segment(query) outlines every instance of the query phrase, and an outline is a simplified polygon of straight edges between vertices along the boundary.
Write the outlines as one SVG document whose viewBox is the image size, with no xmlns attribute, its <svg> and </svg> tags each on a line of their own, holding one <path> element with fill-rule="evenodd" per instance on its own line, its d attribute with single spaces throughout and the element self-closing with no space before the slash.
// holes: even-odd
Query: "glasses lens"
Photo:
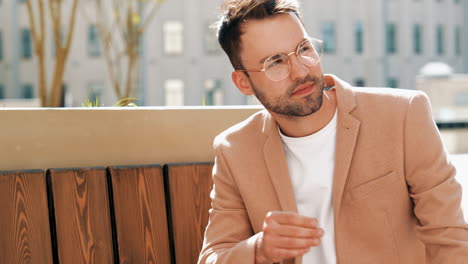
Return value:
<svg viewBox="0 0 468 264">
<path fill-rule="evenodd" d="M 289 67 L 288 58 L 286 55 L 282 54 L 278 54 L 270 57 L 266 60 L 264 64 L 265 72 L 268 78 L 274 81 L 278 81 L 283 79 L 288 76 L 289 72 Z"/>
<path fill-rule="evenodd" d="M 297 53 L 300 60 L 306 65 L 311 66 L 319 62 L 320 60 L 321 53 L 322 49 L 320 41 L 312 40 L 307 40 L 301 44 L 298 48 L 298 49 Z"/>
</svg>

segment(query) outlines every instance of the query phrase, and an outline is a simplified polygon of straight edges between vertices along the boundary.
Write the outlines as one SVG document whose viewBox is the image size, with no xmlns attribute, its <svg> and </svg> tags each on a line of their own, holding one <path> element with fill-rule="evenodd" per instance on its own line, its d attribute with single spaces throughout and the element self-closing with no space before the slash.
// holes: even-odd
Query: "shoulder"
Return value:
<svg viewBox="0 0 468 264">
<path fill-rule="evenodd" d="M 415 101 L 423 101 L 427 102 L 429 101 L 426 94 L 424 92 L 416 90 L 399 89 L 391 88 L 376 88 L 370 87 L 368 88 L 353 88 L 353 90 L 358 106 L 364 107 L 379 108 L 385 108 L 400 107 L 405 108 Z"/>
<path fill-rule="evenodd" d="M 403 123 L 408 113 L 414 111 L 414 109 L 425 109 L 422 111 L 431 112 L 429 100 L 424 92 L 415 90 L 396 89 L 388 88 L 352 88 L 353 96 L 355 100 L 356 106 L 353 111 L 353 115 L 365 123 L 371 124 L 375 124 L 379 126 L 386 124 L 390 126 L 398 126 Z"/>
<path fill-rule="evenodd" d="M 358 87 L 353 87 L 353 91 L 356 97 L 360 99 L 386 100 L 399 100 L 408 101 L 412 98 L 416 96 L 425 96 L 424 92 L 416 90 L 389 88 L 368 87 L 364 88 Z"/>
<path fill-rule="evenodd" d="M 266 121 L 271 117 L 266 110 L 262 110 L 252 115 L 243 121 L 227 129 L 219 134 L 214 140 L 213 145 L 215 149 L 221 146 L 229 147 L 234 144 L 238 144 L 244 142 L 244 144 L 249 144 L 249 142 L 254 142 L 261 135 Z"/>
</svg>

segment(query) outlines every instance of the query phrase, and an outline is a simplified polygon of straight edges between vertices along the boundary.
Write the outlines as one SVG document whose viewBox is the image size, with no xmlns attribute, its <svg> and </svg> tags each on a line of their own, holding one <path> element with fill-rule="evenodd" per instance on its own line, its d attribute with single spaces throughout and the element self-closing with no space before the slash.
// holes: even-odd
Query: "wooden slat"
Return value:
<svg viewBox="0 0 468 264">
<path fill-rule="evenodd" d="M 58 254 L 60 263 L 80 263 L 89 264 L 94 263 L 98 264 L 113 263 L 112 238 L 109 209 L 108 192 L 108 188 L 106 176 L 106 170 L 103 168 L 96 168 L 92 169 L 71 169 L 49 170 L 51 186 L 52 185 L 56 224 Z"/>
<path fill-rule="evenodd" d="M 26 171 L 22 172 L 0 172 L 0 263 L 17 263 L 48 264 L 52 263 L 52 254 L 51 243 L 45 175 L 43 171 Z"/>
<path fill-rule="evenodd" d="M 139 263 L 170 264 L 170 259 L 169 242 L 165 202 L 164 185 L 161 166 L 146 166 L 144 167 L 113 167 L 109 168 L 112 181 L 115 214 L 119 251 L 120 263 Z"/>
<path fill-rule="evenodd" d="M 212 188 L 212 164 L 191 164 L 187 165 L 168 165 L 166 179 L 169 183 L 172 223 L 176 264 L 192 263 L 196 263 L 201 249 L 204 233 L 208 220 L 211 203 L 209 195 Z"/>
</svg>

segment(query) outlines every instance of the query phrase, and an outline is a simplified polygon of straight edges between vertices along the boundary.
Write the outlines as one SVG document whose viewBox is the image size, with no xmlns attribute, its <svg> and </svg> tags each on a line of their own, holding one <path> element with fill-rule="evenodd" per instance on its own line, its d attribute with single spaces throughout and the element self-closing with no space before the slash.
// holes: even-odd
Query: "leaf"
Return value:
<svg viewBox="0 0 468 264">
<path fill-rule="evenodd" d="M 86 100 L 87 101 L 80 106 L 84 107 L 97 107 L 101 106 L 99 104 L 99 99 L 97 96 L 94 102 L 91 102 L 88 97 Z"/>
<path fill-rule="evenodd" d="M 135 24 L 140 24 L 141 20 L 141 16 L 137 13 L 134 13 L 132 16 L 132 23 Z"/>
<path fill-rule="evenodd" d="M 123 98 L 118 101 L 118 102 L 114 104 L 114 107 L 136 107 L 135 101 L 139 100 L 136 98 Z"/>
</svg>

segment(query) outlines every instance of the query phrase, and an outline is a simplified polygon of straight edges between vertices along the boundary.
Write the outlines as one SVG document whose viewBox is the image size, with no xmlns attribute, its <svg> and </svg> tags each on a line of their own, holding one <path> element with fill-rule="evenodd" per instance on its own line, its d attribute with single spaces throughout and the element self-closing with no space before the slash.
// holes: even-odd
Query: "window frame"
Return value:
<svg viewBox="0 0 468 264">
<path fill-rule="evenodd" d="M 31 59 L 32 55 L 32 34 L 30 29 L 28 28 L 22 28 L 21 31 L 21 58 L 24 59 Z M 24 42 L 28 41 L 27 42 L 27 43 Z"/>
<path fill-rule="evenodd" d="M 394 23 L 387 23 L 385 27 L 385 48 L 386 54 L 396 54 L 398 51 L 397 29 L 397 25 Z"/>
<path fill-rule="evenodd" d="M 337 36 L 336 27 L 334 22 L 328 22 L 328 21 L 322 23 L 321 28 L 322 40 L 324 41 L 323 46 L 323 50 L 324 54 L 336 54 L 337 50 Z"/>
</svg>

